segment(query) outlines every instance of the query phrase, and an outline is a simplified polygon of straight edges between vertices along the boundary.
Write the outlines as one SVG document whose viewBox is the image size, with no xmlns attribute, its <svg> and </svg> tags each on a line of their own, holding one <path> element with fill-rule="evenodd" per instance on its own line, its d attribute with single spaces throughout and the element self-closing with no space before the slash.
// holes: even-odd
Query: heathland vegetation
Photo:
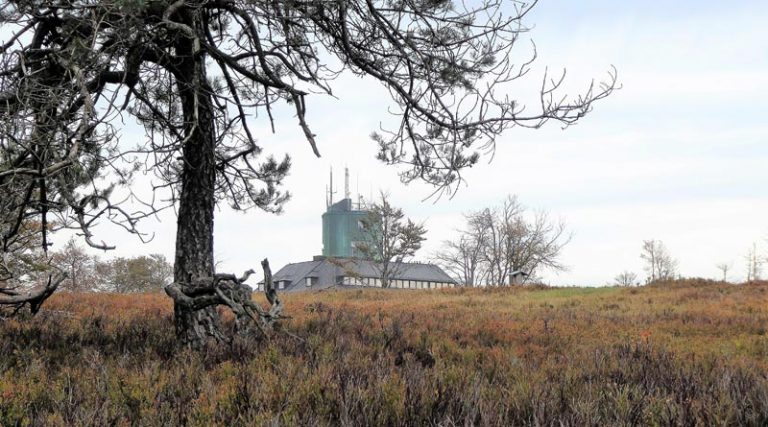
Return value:
<svg viewBox="0 0 768 427">
<path fill-rule="evenodd" d="M 350 290 L 284 295 L 286 318 L 262 340 L 236 340 L 198 352 L 180 345 L 173 330 L 171 301 L 162 294 L 123 295 L 59 293 L 50 298 L 38 315 L 30 319 L 9 319 L 0 324 L 0 425 L 468 425 L 766 425 L 768 413 L 768 282 L 734 285 L 702 280 L 685 280 L 632 288 L 553 288 L 521 287 L 427 291 Z"/>
</svg>

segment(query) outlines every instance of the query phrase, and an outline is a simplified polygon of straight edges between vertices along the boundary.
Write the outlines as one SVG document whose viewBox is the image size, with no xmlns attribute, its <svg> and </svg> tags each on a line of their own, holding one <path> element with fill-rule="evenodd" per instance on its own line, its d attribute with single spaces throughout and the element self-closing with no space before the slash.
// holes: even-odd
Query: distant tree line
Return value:
<svg viewBox="0 0 768 427">
<path fill-rule="evenodd" d="M 647 274 L 645 284 L 670 281 L 681 277 L 678 268 L 678 261 L 673 258 L 662 241 L 652 239 L 643 241 L 640 257 L 644 263 L 644 268 Z M 747 282 L 762 280 L 763 265 L 768 261 L 768 256 L 761 254 L 756 243 L 752 243 L 744 257 L 746 274 L 743 279 Z M 641 284 L 638 275 L 633 272 L 626 270 L 614 277 L 612 284 L 616 286 L 635 286 Z M 733 261 L 716 263 L 715 267 L 721 273 L 714 279 L 729 283 L 729 275 L 733 270 Z"/>
<path fill-rule="evenodd" d="M 129 293 L 159 291 L 171 282 L 173 277 L 173 267 L 167 260 L 164 255 L 158 254 L 144 255 L 130 258 L 120 257 L 105 259 L 87 253 L 84 248 L 71 239 L 64 246 L 61 250 L 51 252 L 50 261 L 53 267 L 65 273 L 67 277 L 60 285 L 61 289 L 73 291 L 98 291 L 122 293 Z"/>
<path fill-rule="evenodd" d="M 547 211 L 531 211 L 520 202 L 515 195 L 505 197 L 501 204 L 468 212 L 463 215 L 464 223 L 453 239 L 443 241 L 441 248 L 432 254 L 431 260 L 445 270 L 460 286 L 499 286 L 540 281 L 540 273 L 544 271 L 562 271 L 567 269 L 560 259 L 563 249 L 572 239 L 563 220 L 553 220 Z M 412 260 L 424 241 L 427 230 L 422 223 L 416 223 L 406 217 L 401 209 L 392 205 L 387 194 L 382 192 L 379 200 L 368 205 L 369 215 L 360 222 L 363 239 L 355 245 L 362 258 L 372 261 L 383 287 L 389 287 L 390 281 L 400 273 L 404 263 Z M 625 287 L 667 282 L 681 278 L 677 259 L 673 257 L 663 241 L 656 239 L 642 240 L 640 256 L 646 274 L 644 280 L 634 272 L 626 270 L 615 276 L 609 285 Z M 757 245 L 753 244 L 745 257 L 747 282 L 761 280 L 762 268 L 768 259 L 759 253 Z M 715 266 L 723 275 L 717 278 L 727 283 L 732 263 L 720 263 Z"/>
</svg>

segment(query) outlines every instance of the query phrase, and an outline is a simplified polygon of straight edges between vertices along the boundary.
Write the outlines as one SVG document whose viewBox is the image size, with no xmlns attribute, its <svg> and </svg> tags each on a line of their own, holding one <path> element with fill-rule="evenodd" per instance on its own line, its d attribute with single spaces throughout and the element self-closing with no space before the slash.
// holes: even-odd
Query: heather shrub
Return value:
<svg viewBox="0 0 768 427">
<path fill-rule="evenodd" d="M 384 292 L 379 289 L 284 295 L 290 317 L 262 339 L 233 339 L 230 343 L 194 353 L 176 345 L 169 302 L 162 296 L 85 295 L 88 304 L 79 304 L 77 294 L 56 295 L 39 317 L 22 320 L 6 320 L 0 326 L 0 424 L 5 425 L 410 425 L 764 425 L 768 423 L 767 298 L 763 285 L 736 286 L 698 282 L 630 289 L 511 289 Z"/>
</svg>

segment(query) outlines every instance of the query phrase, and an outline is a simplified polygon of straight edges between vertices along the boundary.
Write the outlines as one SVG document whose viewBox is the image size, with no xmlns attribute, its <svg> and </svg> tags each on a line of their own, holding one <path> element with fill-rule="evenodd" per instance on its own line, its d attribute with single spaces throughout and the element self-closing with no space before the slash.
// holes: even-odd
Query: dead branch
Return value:
<svg viewBox="0 0 768 427">
<path fill-rule="evenodd" d="M 265 276 L 265 293 L 271 308 L 266 310 L 252 300 L 252 289 L 244 283 L 255 271 L 249 269 L 240 277 L 230 274 L 217 274 L 210 278 L 199 278 L 188 284 L 173 283 L 165 287 L 165 292 L 174 300 L 177 305 L 193 311 L 200 310 L 210 306 L 221 305 L 229 307 L 236 316 L 236 330 L 240 333 L 250 332 L 251 327 L 255 325 L 264 335 L 281 316 L 283 306 L 272 283 L 271 273 L 268 260 L 264 259 L 262 263 Z"/>
<path fill-rule="evenodd" d="M 67 278 L 67 274 L 62 272 L 55 275 L 56 276 L 49 275 L 47 282 L 44 286 L 25 291 L 11 290 L 6 289 L 0 297 L 0 305 L 13 308 L 13 313 L 17 312 L 26 305 L 29 305 L 30 310 L 33 315 L 37 313 L 42 305 L 56 290 L 61 283 Z"/>
</svg>

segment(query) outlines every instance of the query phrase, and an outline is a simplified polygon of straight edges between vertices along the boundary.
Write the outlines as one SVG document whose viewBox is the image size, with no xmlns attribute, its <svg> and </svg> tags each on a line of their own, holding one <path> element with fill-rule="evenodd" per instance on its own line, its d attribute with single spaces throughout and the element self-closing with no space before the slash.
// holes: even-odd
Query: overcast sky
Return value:
<svg viewBox="0 0 768 427">
<path fill-rule="evenodd" d="M 294 169 L 285 183 L 293 198 L 279 217 L 261 212 L 235 213 L 223 208 L 216 215 L 216 254 L 220 271 L 241 272 L 268 256 L 275 270 L 286 263 L 307 260 L 321 252 L 321 225 L 329 167 L 334 166 L 338 194 L 343 191 L 343 167 L 350 166 L 352 192 L 366 196 L 383 188 L 415 220 L 425 222 L 430 234 L 418 258 L 425 261 L 444 239 L 454 238 L 463 212 L 500 203 L 507 194 L 517 194 L 522 203 L 564 219 L 575 236 L 562 255 L 570 270 L 559 274 L 544 273 L 545 282 L 560 285 L 604 285 L 624 269 L 644 275 L 639 255 L 642 239 L 661 239 L 678 261 L 682 276 L 717 277 L 717 263 L 733 262 L 733 278 L 745 277 L 743 256 L 754 241 L 765 251 L 768 234 L 768 125 L 763 117 L 768 109 L 768 1 L 714 2 L 709 0 L 664 2 L 600 0 L 574 1 L 542 0 L 527 21 L 539 53 L 537 72 L 567 68 L 572 94 L 595 78 L 602 78 L 612 64 L 617 68 L 623 89 L 595 106 L 595 111 L 576 126 L 563 130 L 555 124 L 536 131 L 513 129 L 500 137 L 493 163 L 482 163 L 465 175 L 468 182 L 451 200 L 422 201 L 432 190 L 423 184 L 401 185 L 396 170 L 374 160 L 375 145 L 368 137 L 387 118 L 388 94 L 373 81 L 343 76 L 334 87 L 336 98 L 308 98 L 308 115 L 323 157 L 315 158 L 289 110 L 283 110 L 273 135 L 262 117 L 255 119 L 261 145 L 271 154 L 291 153 Z M 173 259 L 175 218 L 167 214 L 158 222 L 145 222 L 145 229 L 157 235 L 151 243 L 141 246 L 135 239 L 105 231 L 101 237 L 118 243 L 117 256 L 161 252 Z M 129 126 L 123 138 L 143 138 L 141 130 Z M 533 75 L 530 84 L 539 85 L 538 76 Z"/>
</svg>

